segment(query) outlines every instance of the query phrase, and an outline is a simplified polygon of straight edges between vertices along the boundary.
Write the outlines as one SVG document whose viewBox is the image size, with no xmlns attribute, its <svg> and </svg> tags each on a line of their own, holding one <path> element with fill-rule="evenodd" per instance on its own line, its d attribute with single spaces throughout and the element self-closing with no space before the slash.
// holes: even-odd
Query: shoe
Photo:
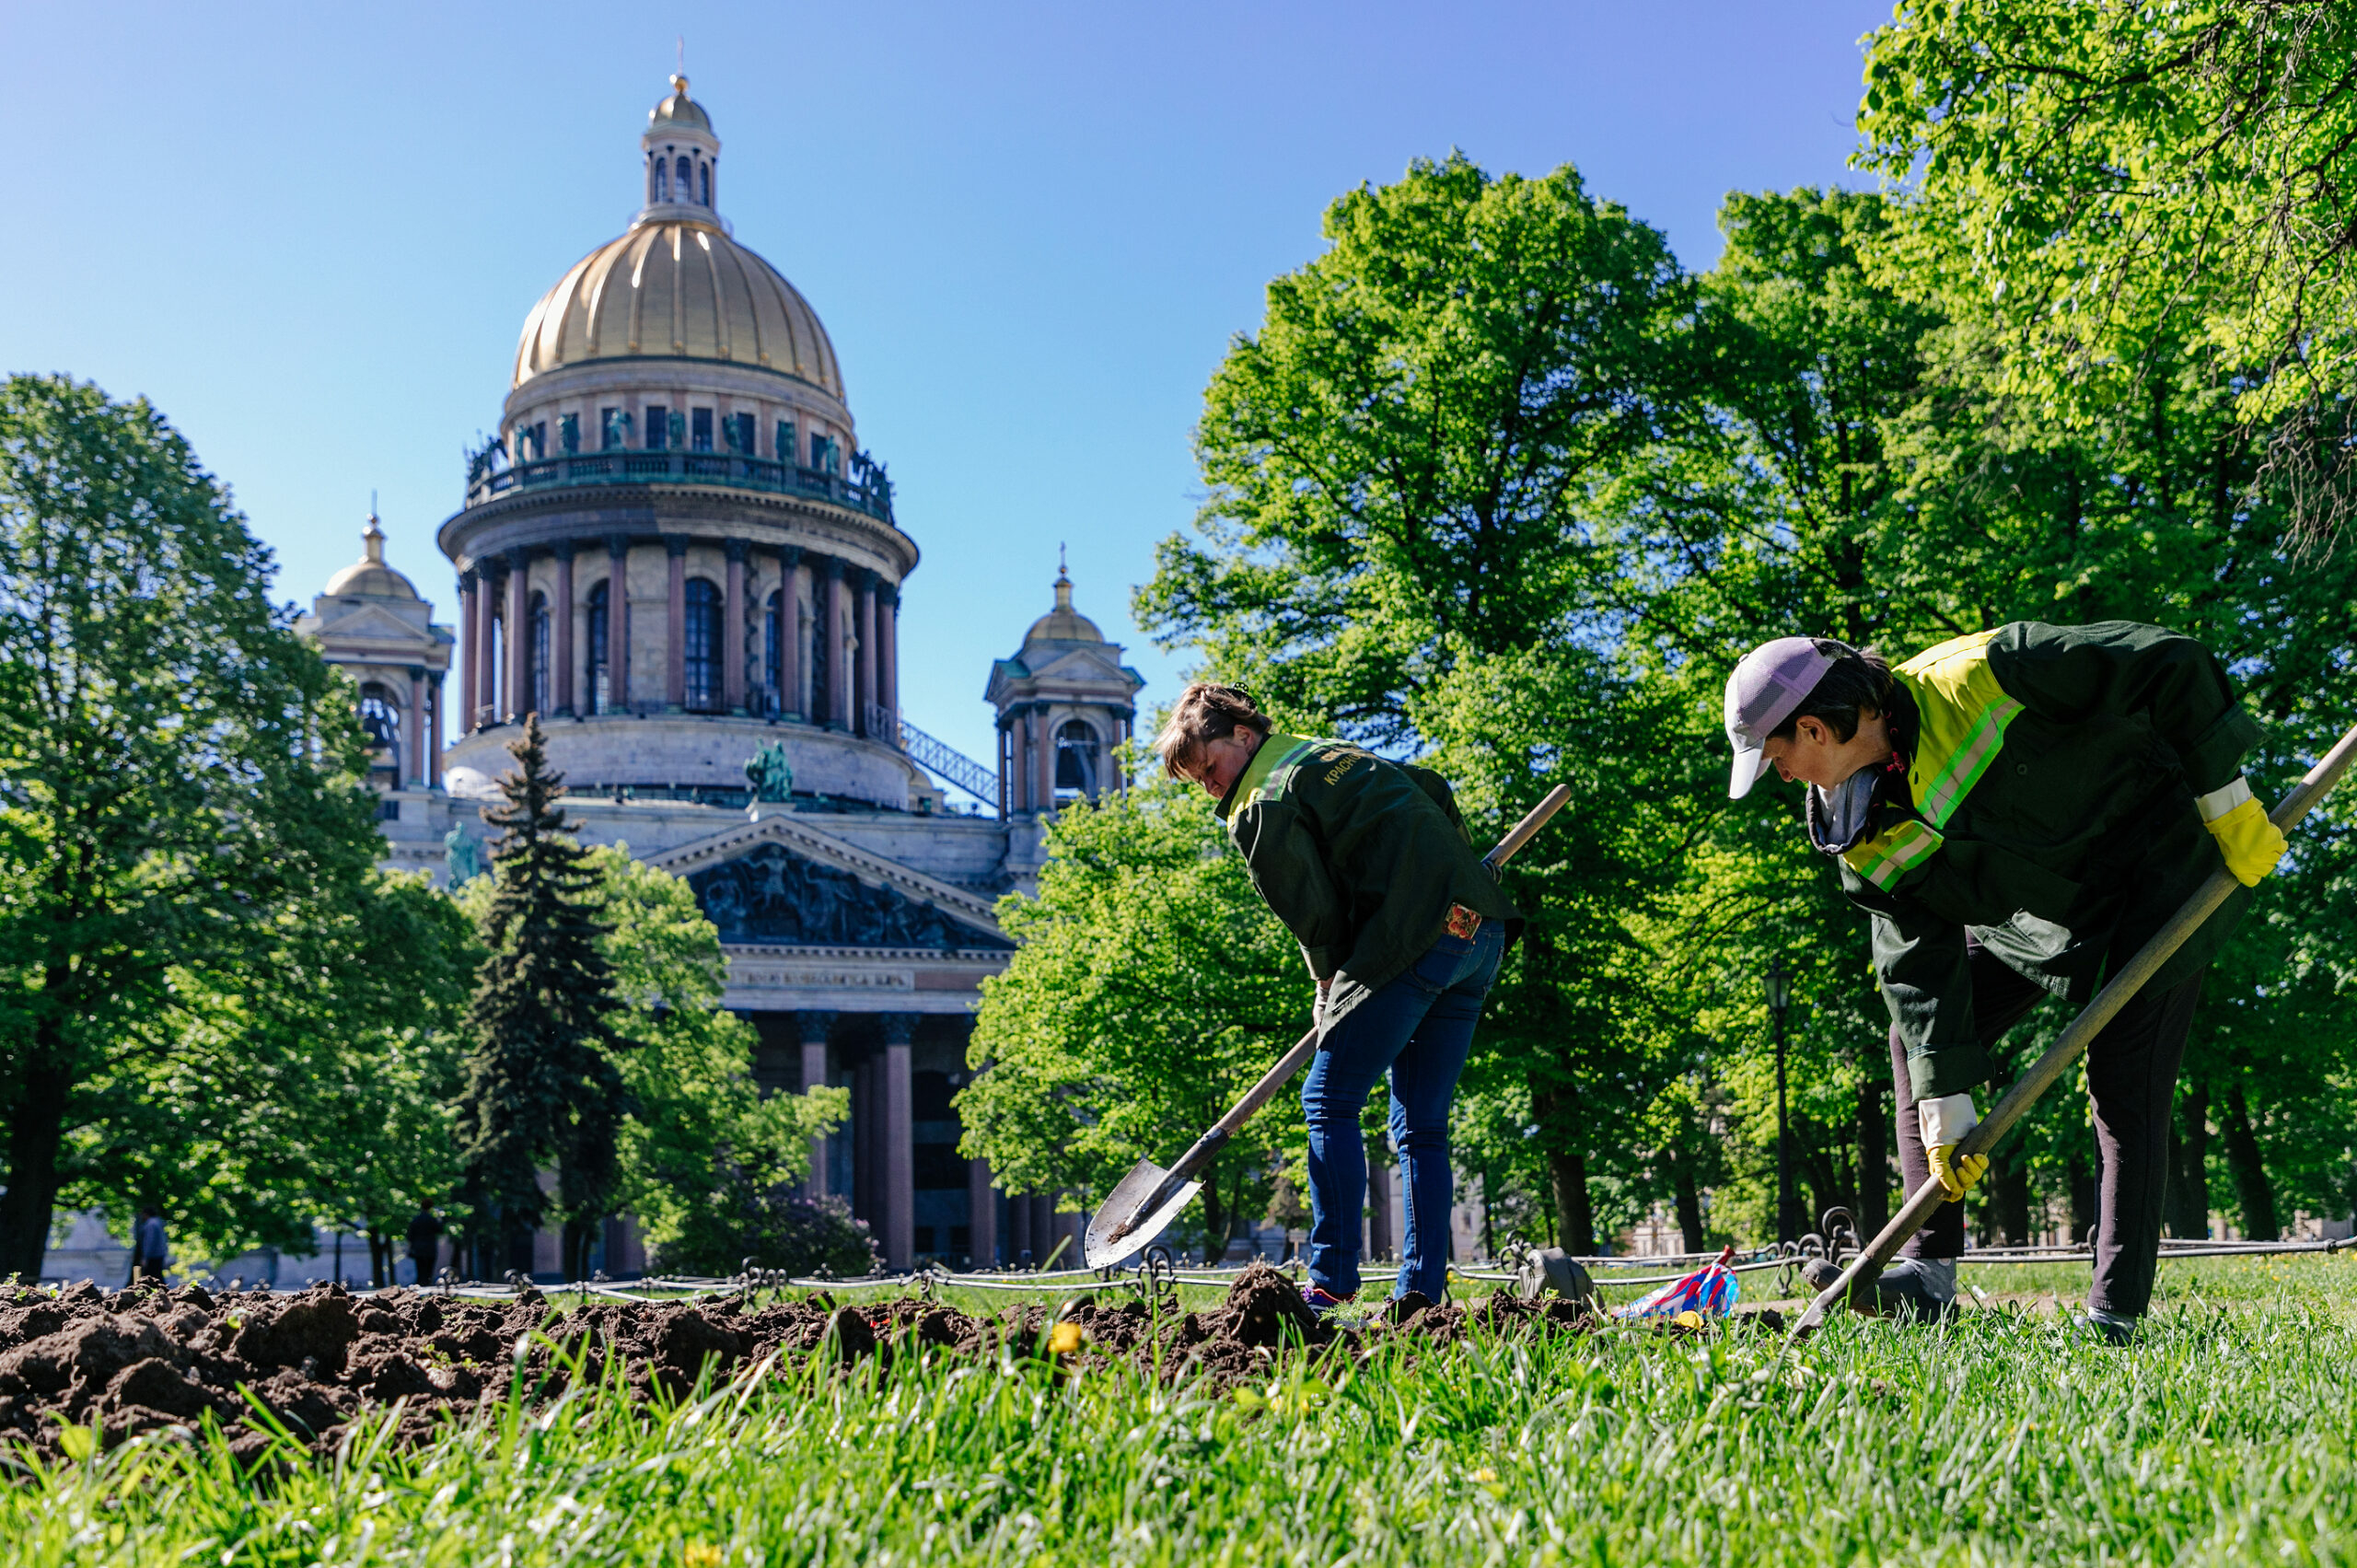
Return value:
<svg viewBox="0 0 2357 1568">
<path fill-rule="evenodd" d="M 2084 1312 L 2073 1314 L 2073 1325 L 2097 1335 L 2107 1346 L 2121 1347 L 2129 1345 L 2135 1336 L 2138 1325 L 2136 1320 L 2095 1309 L 2090 1309 Z"/>
<path fill-rule="evenodd" d="M 1302 1300 L 1316 1316 L 1322 1319 L 1353 1301 L 1355 1295 L 1337 1296 L 1314 1284 L 1302 1287 Z"/>
<path fill-rule="evenodd" d="M 1885 1269 L 1875 1283 L 1871 1306 L 1852 1297 L 1851 1308 L 1872 1315 L 1910 1318 L 1930 1322 L 1944 1321 L 1956 1316 L 1953 1260 L 1898 1259 Z M 1814 1293 L 1820 1294 L 1839 1282 L 1843 1268 L 1826 1259 L 1809 1259 L 1803 1263 L 1799 1273 Z"/>
</svg>

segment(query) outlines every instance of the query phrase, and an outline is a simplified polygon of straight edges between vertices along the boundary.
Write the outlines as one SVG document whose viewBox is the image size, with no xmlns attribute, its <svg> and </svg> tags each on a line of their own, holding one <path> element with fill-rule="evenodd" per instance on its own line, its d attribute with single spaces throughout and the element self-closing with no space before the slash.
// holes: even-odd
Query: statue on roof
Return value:
<svg viewBox="0 0 2357 1568">
<path fill-rule="evenodd" d="M 763 747 L 745 766 L 744 771 L 751 786 L 754 801 L 763 803 L 784 803 L 791 797 L 794 772 L 787 761 L 783 743 L 772 742 Z"/>
<path fill-rule="evenodd" d="M 445 837 L 446 864 L 448 889 L 454 891 L 478 877 L 487 874 L 482 844 L 462 823 L 453 827 Z"/>
</svg>

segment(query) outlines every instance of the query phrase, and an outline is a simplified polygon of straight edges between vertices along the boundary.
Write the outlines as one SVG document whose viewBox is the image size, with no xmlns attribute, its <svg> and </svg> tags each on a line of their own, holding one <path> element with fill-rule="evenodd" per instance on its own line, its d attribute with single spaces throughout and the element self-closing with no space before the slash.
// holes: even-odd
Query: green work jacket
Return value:
<svg viewBox="0 0 2357 1568">
<path fill-rule="evenodd" d="M 1422 957 L 1444 934 L 1449 906 L 1461 903 L 1487 918 L 1506 922 L 1509 941 L 1519 933 L 1522 919 L 1469 840 L 1448 784 L 1428 769 L 1387 761 L 1347 742 L 1270 734 L 1217 808 L 1261 896 L 1295 937 L 1313 978 L 1333 981 L 1322 1016 L 1328 1028 Z"/>
<path fill-rule="evenodd" d="M 1839 855 L 1844 893 L 1872 913 L 1873 951 L 1880 989 L 1906 1047 L 1915 1098 L 1965 1092 L 1991 1076 L 1995 1064 L 1979 1040 L 1965 944 L 1968 933 L 2009 966 L 2075 1005 L 2092 996 L 2108 970 L 2127 961 L 2223 862 L 2194 800 L 2232 782 L 2258 734 L 2215 656 L 2197 641 L 2156 627 L 2118 621 L 2069 628 L 2021 621 L 1933 646 L 1895 670 L 1904 694 L 1891 721 L 1905 787 L 1886 789 L 1870 837 Z M 2147 986 L 2161 991 L 2199 974 L 2228 939 L 2249 901 L 2241 887 Z"/>
</svg>

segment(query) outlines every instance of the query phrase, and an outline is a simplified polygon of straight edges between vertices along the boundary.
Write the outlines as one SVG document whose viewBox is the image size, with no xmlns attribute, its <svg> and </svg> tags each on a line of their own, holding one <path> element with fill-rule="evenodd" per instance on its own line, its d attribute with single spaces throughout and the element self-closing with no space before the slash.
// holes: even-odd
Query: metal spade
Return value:
<svg viewBox="0 0 2357 1568">
<path fill-rule="evenodd" d="M 1170 1224 L 1202 1188 L 1196 1178 L 1242 1126 L 1306 1063 L 1318 1046 L 1319 1031 L 1314 1028 L 1266 1073 L 1239 1101 L 1167 1170 L 1143 1159 L 1107 1194 L 1084 1235 L 1084 1260 L 1090 1269 L 1105 1269 L 1149 1244 Z M 1559 785 L 1525 817 L 1484 859 L 1493 872 L 1530 840 L 1570 797 L 1570 786 Z"/>
</svg>

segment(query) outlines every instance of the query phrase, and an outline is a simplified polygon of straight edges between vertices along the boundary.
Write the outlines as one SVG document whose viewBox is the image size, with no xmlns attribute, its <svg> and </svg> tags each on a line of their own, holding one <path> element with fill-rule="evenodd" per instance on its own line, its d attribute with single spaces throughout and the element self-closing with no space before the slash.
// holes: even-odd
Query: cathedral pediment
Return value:
<svg viewBox="0 0 2357 1568">
<path fill-rule="evenodd" d="M 431 643 L 431 633 L 424 628 L 406 621 L 388 609 L 371 605 L 351 610 L 344 615 L 320 618 L 312 634 L 323 641 L 352 641 Z"/>
<path fill-rule="evenodd" d="M 691 845 L 649 857 L 649 862 L 685 877 L 725 945 L 935 951 L 1011 951 L 1014 946 L 998 928 L 988 900 L 857 848 L 803 824 L 792 813 L 777 813 Z"/>
</svg>

